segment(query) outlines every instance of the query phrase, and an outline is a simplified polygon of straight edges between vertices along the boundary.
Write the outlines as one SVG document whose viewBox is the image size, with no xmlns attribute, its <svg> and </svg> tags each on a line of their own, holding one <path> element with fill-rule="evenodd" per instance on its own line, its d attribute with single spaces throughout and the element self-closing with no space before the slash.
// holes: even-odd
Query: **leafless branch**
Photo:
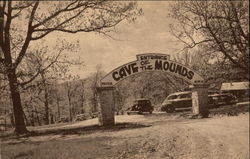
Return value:
<svg viewBox="0 0 250 159">
<path fill-rule="evenodd" d="M 32 2 L 31 0 L 30 3 L 29 3 L 25 5 L 20 5 L 16 7 L 12 7 L 13 10 L 22 10 L 31 6 L 36 2 L 34 1 Z"/>
<path fill-rule="evenodd" d="M 34 5 L 31 12 L 28 25 L 28 29 L 25 41 L 19 54 L 15 62 L 14 63 L 13 67 L 16 68 L 22 60 L 24 56 L 29 45 L 33 30 L 32 24 L 34 17 L 34 16 L 39 4 L 39 1 L 36 1 Z"/>
<path fill-rule="evenodd" d="M 3 48 L 4 40 L 4 33 L 3 35 L 4 31 L 4 12 L 6 5 L 6 1 L 3 1 L 3 5 L 1 6 L 0 7 L 0 44 L 1 48 Z"/>
<path fill-rule="evenodd" d="M 92 6 L 95 5 L 103 3 L 103 1 L 97 2 L 86 1 L 83 3 L 79 3 L 84 1 L 79 1 L 76 0 L 72 2 L 62 9 L 61 9 L 57 11 L 56 12 L 45 19 L 43 20 L 39 23 L 35 25 L 34 24 L 34 28 L 36 28 L 42 25 L 43 24 L 44 24 L 50 20 L 56 17 L 65 12 L 67 12 L 75 10 L 79 8 L 83 7 L 87 8 Z M 77 3 L 78 2 L 78 4 L 76 6 L 72 7 L 73 5 Z"/>
<path fill-rule="evenodd" d="M 57 55 L 53 61 L 51 61 L 51 63 L 42 69 L 41 70 L 39 69 L 35 75 L 32 76 L 34 77 L 32 77 L 27 81 L 20 83 L 20 86 L 23 86 L 31 82 L 35 79 L 36 79 L 37 76 L 41 74 L 41 73 L 45 71 L 49 68 L 54 64 L 56 63 L 62 52 L 62 49 Z"/>
</svg>

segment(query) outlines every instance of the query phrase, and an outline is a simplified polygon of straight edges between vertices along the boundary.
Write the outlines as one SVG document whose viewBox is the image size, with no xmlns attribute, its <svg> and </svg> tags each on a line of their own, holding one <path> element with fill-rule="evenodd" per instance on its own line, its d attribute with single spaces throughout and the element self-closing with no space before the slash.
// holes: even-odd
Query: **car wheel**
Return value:
<svg viewBox="0 0 250 159">
<path fill-rule="evenodd" d="M 217 101 L 214 102 L 214 107 L 217 108 L 219 108 L 219 102 Z"/>
<path fill-rule="evenodd" d="M 171 113 L 174 112 L 174 107 L 172 106 L 168 107 L 167 106 L 166 111 L 167 113 Z"/>
</svg>

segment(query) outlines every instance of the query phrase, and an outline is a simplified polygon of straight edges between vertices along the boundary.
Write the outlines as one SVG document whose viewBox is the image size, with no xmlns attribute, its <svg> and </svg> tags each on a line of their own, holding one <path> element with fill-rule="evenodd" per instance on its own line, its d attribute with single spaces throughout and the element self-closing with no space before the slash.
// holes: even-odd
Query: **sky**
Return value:
<svg viewBox="0 0 250 159">
<path fill-rule="evenodd" d="M 96 71 L 96 65 L 102 65 L 103 70 L 108 73 L 109 72 L 123 64 L 136 60 L 136 54 L 149 53 L 163 53 L 172 55 L 176 52 L 181 49 L 181 45 L 177 41 L 170 33 L 169 25 L 174 21 L 167 17 L 168 14 L 170 1 L 138 1 L 138 7 L 143 9 L 143 15 L 138 17 L 134 23 L 123 22 L 116 26 L 118 33 L 111 35 L 115 38 L 120 40 L 115 40 L 108 37 L 104 35 L 96 33 L 87 33 L 67 34 L 63 35 L 68 39 L 79 39 L 80 49 L 78 53 L 72 56 L 82 57 L 80 58 L 85 62 L 85 66 L 80 68 L 78 67 L 72 67 L 72 73 L 80 75 L 81 78 L 84 78 Z"/>
</svg>

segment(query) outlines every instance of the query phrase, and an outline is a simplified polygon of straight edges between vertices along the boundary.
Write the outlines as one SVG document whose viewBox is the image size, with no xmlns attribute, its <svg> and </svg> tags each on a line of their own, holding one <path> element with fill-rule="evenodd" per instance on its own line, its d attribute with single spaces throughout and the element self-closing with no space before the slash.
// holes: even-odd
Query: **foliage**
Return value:
<svg viewBox="0 0 250 159">
<path fill-rule="evenodd" d="M 209 57 L 210 63 L 216 63 L 216 67 L 220 67 L 225 64 L 237 69 L 236 74 L 239 72 L 244 72 L 243 78 L 248 79 L 249 69 L 249 2 L 242 0 L 240 1 L 183 1 L 177 2 L 172 5 L 170 16 L 176 20 L 176 23 L 171 25 L 172 33 L 178 40 L 184 44 L 184 49 L 189 49 L 193 50 L 198 48 L 202 51 Z"/>
</svg>

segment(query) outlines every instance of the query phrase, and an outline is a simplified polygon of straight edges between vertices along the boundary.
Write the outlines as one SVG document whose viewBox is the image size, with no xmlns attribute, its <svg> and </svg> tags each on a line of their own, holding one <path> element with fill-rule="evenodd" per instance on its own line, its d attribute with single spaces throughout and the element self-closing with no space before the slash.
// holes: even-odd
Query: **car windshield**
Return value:
<svg viewBox="0 0 250 159">
<path fill-rule="evenodd" d="M 189 93 L 187 94 L 182 94 L 181 93 L 180 98 L 191 98 L 191 94 Z"/>
<path fill-rule="evenodd" d="M 168 100 L 175 99 L 177 99 L 178 96 L 176 95 L 172 95 L 168 97 Z"/>
</svg>

